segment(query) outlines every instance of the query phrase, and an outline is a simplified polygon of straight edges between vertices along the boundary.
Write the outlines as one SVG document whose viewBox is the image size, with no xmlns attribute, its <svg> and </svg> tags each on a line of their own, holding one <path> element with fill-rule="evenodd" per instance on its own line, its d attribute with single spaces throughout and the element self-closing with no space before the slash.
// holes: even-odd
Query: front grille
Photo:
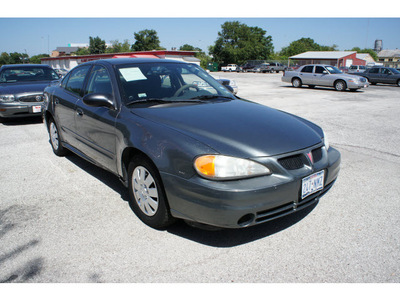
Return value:
<svg viewBox="0 0 400 300">
<path fill-rule="evenodd" d="M 291 156 L 280 159 L 278 161 L 285 169 L 290 170 L 296 170 L 301 168 L 308 162 L 303 154 L 299 154 L 297 155 Z"/>
<path fill-rule="evenodd" d="M 296 170 L 301 169 L 305 165 L 309 165 L 310 163 L 305 155 L 306 154 L 299 154 L 291 156 L 290 156 L 279 159 L 278 160 L 278 161 L 285 169 L 290 170 Z M 321 160 L 322 158 L 322 147 L 312 150 L 313 163 L 315 163 Z"/>
<path fill-rule="evenodd" d="M 322 158 L 322 148 L 323 147 L 312 150 L 312 154 L 314 163 L 320 161 Z"/>
<path fill-rule="evenodd" d="M 17 100 L 21 102 L 42 102 L 43 100 L 43 94 L 38 94 L 34 95 L 29 95 L 18 97 Z"/>
</svg>

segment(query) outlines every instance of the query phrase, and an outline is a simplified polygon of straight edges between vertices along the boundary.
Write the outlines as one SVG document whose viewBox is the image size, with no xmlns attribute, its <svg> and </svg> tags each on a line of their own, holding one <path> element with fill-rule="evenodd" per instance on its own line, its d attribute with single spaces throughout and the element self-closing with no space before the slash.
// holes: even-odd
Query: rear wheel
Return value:
<svg viewBox="0 0 400 300">
<path fill-rule="evenodd" d="M 397 84 L 400 88 L 400 78 L 397 82 Z"/>
<path fill-rule="evenodd" d="M 49 131 L 50 143 L 52 147 L 54 153 L 58 156 L 64 156 L 67 154 L 68 150 L 62 146 L 61 140 L 58 128 L 54 120 L 54 119 L 51 118 L 49 124 Z"/>
<path fill-rule="evenodd" d="M 336 91 L 345 91 L 346 89 L 346 84 L 343 80 L 339 80 L 335 82 L 334 86 Z"/>
<path fill-rule="evenodd" d="M 129 164 L 128 172 L 129 176 L 129 185 L 130 205 L 132 209 L 139 218 L 142 221 L 149 226 L 158 229 L 162 229 L 173 223 L 174 220 L 170 213 L 165 193 L 158 170 L 149 159 L 142 155 L 136 155 Z"/>
<path fill-rule="evenodd" d="M 300 88 L 302 85 L 302 81 L 298 78 L 294 78 L 292 81 L 292 83 L 293 87 L 298 88 Z"/>
</svg>

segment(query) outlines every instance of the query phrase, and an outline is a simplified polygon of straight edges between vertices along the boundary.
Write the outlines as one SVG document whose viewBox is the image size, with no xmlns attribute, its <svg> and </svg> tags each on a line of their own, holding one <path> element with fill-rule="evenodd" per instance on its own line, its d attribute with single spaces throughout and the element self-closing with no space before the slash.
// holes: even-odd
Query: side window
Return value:
<svg viewBox="0 0 400 300">
<path fill-rule="evenodd" d="M 70 73 L 62 79 L 61 83 L 61 87 L 65 89 L 67 83 L 71 73 Z"/>
<path fill-rule="evenodd" d="M 312 73 L 313 69 L 313 66 L 305 66 L 301 71 L 301 72 L 308 73 Z"/>
<path fill-rule="evenodd" d="M 76 68 L 76 69 L 72 71 L 65 86 L 65 89 L 79 96 L 83 96 L 83 84 L 86 76 L 91 66 L 90 65 L 86 65 L 86 66 Z"/>
<path fill-rule="evenodd" d="M 96 65 L 92 70 L 90 75 L 85 93 L 86 94 L 96 93 L 113 95 L 113 93 L 111 81 L 109 74 L 104 66 Z"/>
<path fill-rule="evenodd" d="M 316 66 L 315 73 L 322 74 L 325 69 L 324 68 L 320 66 Z"/>
<path fill-rule="evenodd" d="M 384 68 L 381 68 L 380 71 L 381 73 L 386 75 L 389 74 L 389 70 Z"/>
<path fill-rule="evenodd" d="M 369 73 L 371 73 L 375 74 L 379 72 L 379 68 L 373 68 L 369 70 Z"/>
</svg>

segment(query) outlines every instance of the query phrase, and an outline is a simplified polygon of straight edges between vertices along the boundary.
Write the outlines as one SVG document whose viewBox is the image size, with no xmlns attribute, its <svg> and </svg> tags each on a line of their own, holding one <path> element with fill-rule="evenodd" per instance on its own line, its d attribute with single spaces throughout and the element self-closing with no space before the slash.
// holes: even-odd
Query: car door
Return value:
<svg viewBox="0 0 400 300">
<path fill-rule="evenodd" d="M 393 74 L 388 68 L 381 68 L 380 71 L 380 75 L 381 81 L 379 82 L 384 83 L 394 83 L 393 78 L 392 80 Z"/>
<path fill-rule="evenodd" d="M 61 81 L 59 89 L 55 89 L 55 92 L 53 96 L 54 112 L 54 117 L 62 136 L 62 140 L 74 147 L 78 146 L 76 138 L 77 136 L 75 124 L 75 110 L 76 102 L 80 99 L 83 94 L 83 87 L 86 76 L 91 67 L 90 65 L 84 65 L 86 66 L 77 67 L 73 70 Z"/>
<path fill-rule="evenodd" d="M 333 80 L 331 75 L 330 74 L 324 67 L 320 66 L 315 66 L 315 70 L 314 75 L 313 73 L 315 85 L 326 86 L 332 86 L 333 84 Z"/>
<path fill-rule="evenodd" d="M 367 75 L 366 77 L 368 78 L 369 82 L 374 83 L 380 82 L 380 74 L 379 69 L 381 68 L 371 68 L 366 75 Z"/>
<path fill-rule="evenodd" d="M 313 74 L 313 70 L 314 66 L 311 65 L 307 65 L 302 68 L 299 73 L 299 77 L 301 78 L 303 84 L 308 85 L 315 85 L 314 80 Z"/>
<path fill-rule="evenodd" d="M 76 108 L 75 121 L 80 143 L 80 151 L 94 162 L 111 171 L 116 173 L 116 163 L 115 159 L 116 147 L 115 121 L 119 111 L 116 108 L 115 102 L 114 89 L 110 74 L 105 66 L 101 65 L 95 65 L 91 71 L 86 84 L 85 95 L 94 94 L 98 94 L 105 95 L 114 102 L 114 107 L 108 107 L 102 106 L 98 107 L 85 104 L 82 98 L 77 101 Z"/>
</svg>

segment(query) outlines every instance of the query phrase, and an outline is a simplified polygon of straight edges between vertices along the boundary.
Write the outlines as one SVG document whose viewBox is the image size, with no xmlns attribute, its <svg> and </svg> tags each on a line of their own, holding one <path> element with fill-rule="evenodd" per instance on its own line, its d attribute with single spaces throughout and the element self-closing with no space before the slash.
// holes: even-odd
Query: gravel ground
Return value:
<svg viewBox="0 0 400 300">
<path fill-rule="evenodd" d="M 281 74 L 211 73 L 216 77 L 235 79 L 239 87 L 238 96 L 301 116 L 320 125 L 328 135 L 331 145 L 342 153 L 341 173 L 334 187 L 315 206 L 290 216 L 254 227 L 238 230 L 207 231 L 191 227 L 180 221 L 167 230 L 158 231 L 144 225 L 132 212 L 127 202 L 128 194 L 116 177 L 73 155 L 61 159 L 53 154 L 44 125 L 37 119 L 13 120 L 0 122 L 0 191 L 0 282 L 73 283 L 105 282 L 148 283 L 393 283 L 400 283 L 400 150 L 399 125 L 400 105 L 400 87 L 377 85 L 355 92 L 337 92 L 330 88 L 296 89 L 281 81 Z"/>
</svg>

